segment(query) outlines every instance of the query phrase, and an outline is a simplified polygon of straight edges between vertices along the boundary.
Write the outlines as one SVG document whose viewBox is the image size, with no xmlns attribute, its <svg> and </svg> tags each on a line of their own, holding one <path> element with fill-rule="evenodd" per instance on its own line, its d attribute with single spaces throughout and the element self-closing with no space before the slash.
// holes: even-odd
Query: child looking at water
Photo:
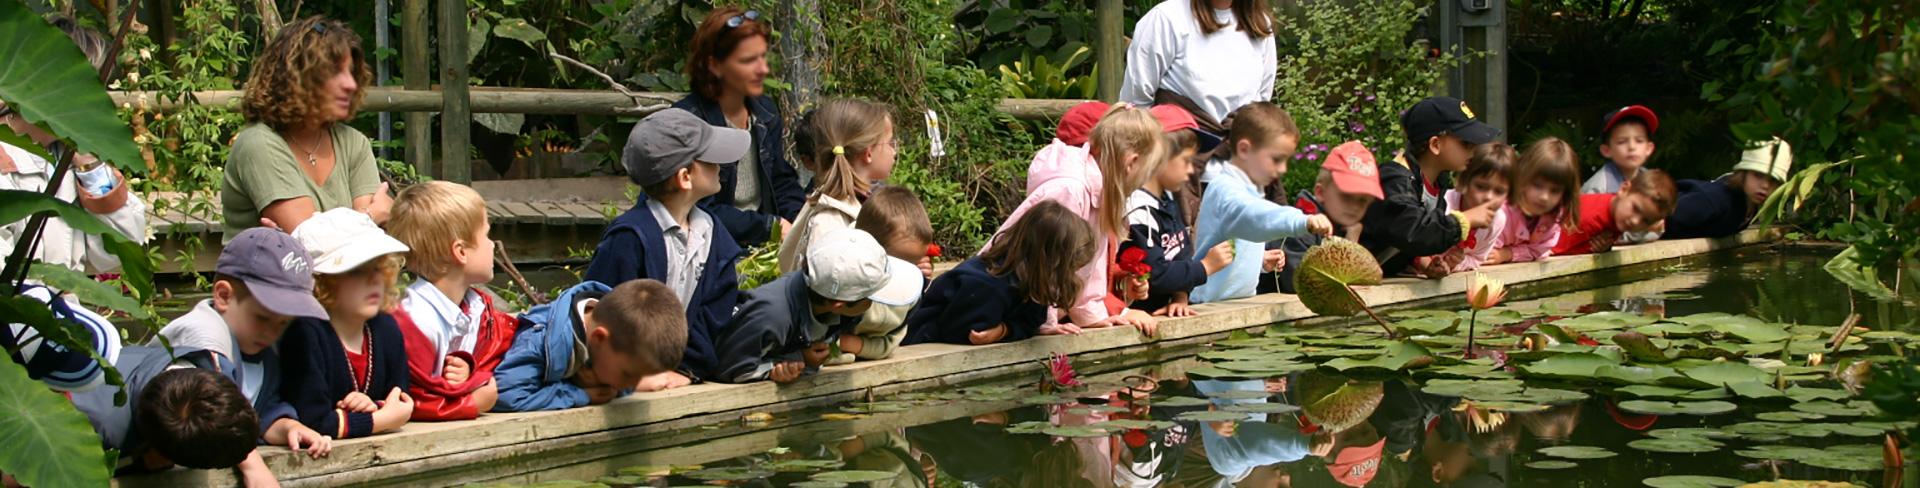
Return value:
<svg viewBox="0 0 1920 488">
<path fill-rule="evenodd" d="M 1504 205 L 1511 188 L 1515 151 L 1505 143 L 1493 142 L 1476 146 L 1467 168 L 1457 178 L 1456 188 L 1447 191 L 1444 198 L 1450 210 L 1470 209 L 1492 203 Z M 1431 273 L 1443 275 L 1449 272 L 1462 272 L 1476 269 L 1489 260 L 1506 226 L 1506 212 L 1496 212 L 1489 227 L 1474 229 L 1469 238 L 1426 265 L 1449 268 Z"/>
<path fill-rule="evenodd" d="M 1225 267 L 1232 259 L 1232 244 L 1224 242 L 1214 245 L 1200 261 L 1192 259 L 1195 254 L 1183 207 L 1175 190 L 1185 188 L 1193 171 L 1193 158 L 1200 145 L 1199 125 L 1187 111 L 1171 105 L 1159 105 L 1150 110 L 1163 126 L 1162 143 L 1167 149 L 1165 159 L 1142 187 L 1131 194 L 1128 201 L 1129 236 L 1122 249 L 1136 248 L 1149 269 L 1149 296 L 1131 304 L 1131 308 L 1148 311 L 1157 316 L 1185 317 L 1193 315 L 1188 294 L 1193 288 L 1205 283 L 1210 275 Z"/>
<path fill-rule="evenodd" d="M 686 351 L 687 321 L 671 289 L 658 281 L 638 278 L 612 288 L 590 280 L 566 290 L 549 303 L 532 308 L 519 317 L 520 325 L 512 346 L 496 372 L 501 396 L 494 411 L 517 412 L 563 409 L 602 404 L 627 393 L 644 377 L 673 370 Z"/>
<path fill-rule="evenodd" d="M 346 208 L 325 211 L 305 221 L 294 233 L 308 251 L 314 262 L 315 296 L 328 311 L 328 319 L 299 318 L 279 344 L 280 351 L 294 364 L 286 370 L 282 393 L 297 412 L 302 424 L 338 439 L 362 437 L 395 431 L 410 420 L 415 404 L 408 394 L 408 363 L 402 333 L 388 310 L 396 306 L 401 292 L 396 282 L 408 247 L 385 233 L 365 214 Z"/>
<path fill-rule="evenodd" d="M 1582 199 L 1575 191 L 1579 172 L 1577 158 L 1571 147 L 1559 139 L 1550 137 L 1531 143 L 1520 156 L 1514 171 L 1514 183 L 1511 189 L 1512 196 L 1503 208 L 1506 224 L 1499 238 L 1499 244 L 1483 264 L 1539 261 L 1551 256 L 1564 228 L 1576 227 L 1582 211 Z"/>
<path fill-rule="evenodd" d="M 1446 208 L 1438 182 L 1443 173 L 1465 170 L 1474 147 L 1494 140 L 1501 132 L 1481 122 L 1464 101 L 1448 97 L 1432 97 L 1418 102 L 1401 116 L 1401 122 L 1408 140 L 1408 148 L 1390 163 L 1380 165 L 1380 182 L 1385 198 L 1369 207 L 1360 241 L 1380 262 L 1386 275 L 1393 276 L 1405 272 L 1417 257 L 1440 254 L 1468 238 L 1472 229 L 1488 227 L 1499 207 L 1488 205 L 1453 212 Z"/>
<path fill-rule="evenodd" d="M 888 256 L 909 263 L 916 263 L 924 279 L 931 279 L 931 265 L 928 256 L 933 240 L 933 231 L 923 204 L 912 191 L 902 187 L 886 186 L 874 191 L 855 221 L 855 228 L 871 235 L 884 247 Z M 906 334 L 905 319 L 914 304 L 888 305 L 876 303 L 867 309 L 858 325 L 849 333 L 842 333 L 839 339 L 840 357 L 831 359 L 828 364 L 850 363 L 856 359 L 871 360 L 888 358 L 904 339 Z"/>
<path fill-rule="evenodd" d="M 1038 202 L 996 236 L 988 250 L 965 261 L 935 279 L 906 318 L 908 331 L 904 344 L 935 343 L 978 345 L 1017 341 L 1045 333 L 1061 333 L 1060 328 L 1047 328 L 1048 308 L 1069 308 L 1084 287 L 1083 276 L 1075 272 L 1098 257 L 1091 226 L 1082 218 L 1056 201 Z"/>
<path fill-rule="evenodd" d="M 1566 229 L 1552 252 L 1556 255 L 1576 255 L 1609 251 L 1623 233 L 1644 232 L 1658 224 L 1674 211 L 1676 200 L 1676 190 L 1672 179 L 1663 171 L 1644 168 L 1635 178 L 1626 183 L 1618 194 L 1590 194 L 1581 196 L 1582 213 L 1577 227 Z"/>
<path fill-rule="evenodd" d="M 1679 194 L 1676 209 L 1666 221 L 1667 238 L 1726 237 L 1737 233 L 1750 223 L 1759 208 L 1789 175 L 1793 161 L 1791 146 L 1783 141 L 1775 139 L 1744 152 L 1730 175 L 1712 181 L 1682 180 L 1676 184 Z"/>
<path fill-rule="evenodd" d="M 875 182 L 883 182 L 891 175 L 898 149 L 894 137 L 893 123 L 887 106 L 862 100 L 838 99 L 823 103 L 814 113 L 812 132 L 814 151 L 810 156 L 809 169 L 815 171 L 814 191 L 797 217 L 791 230 L 782 239 L 777 257 L 780 273 L 795 271 L 804 263 L 805 251 L 814 237 L 834 230 L 851 228 Z"/>
<path fill-rule="evenodd" d="M 1332 235 L 1345 236 L 1348 240 L 1356 239 L 1361 228 L 1361 221 L 1370 206 L 1382 198 L 1377 162 L 1374 155 L 1359 141 L 1348 141 L 1331 150 L 1322 162 L 1315 185 L 1299 194 L 1294 207 L 1308 215 L 1324 215 L 1333 226 Z M 1308 250 L 1322 242 L 1321 236 L 1309 233 L 1289 237 L 1269 244 L 1270 248 L 1284 252 L 1276 262 L 1267 263 L 1267 276 L 1260 281 L 1260 293 L 1280 292 L 1295 293 L 1294 275 Z"/>
<path fill-rule="evenodd" d="M 1051 317 L 1065 316 L 1068 322 L 1046 326 L 1068 334 L 1079 333 L 1082 329 L 1126 325 L 1147 329 L 1158 323 L 1144 311 L 1127 311 L 1124 304 L 1109 301 L 1110 275 L 1118 245 L 1126 232 L 1125 217 L 1127 195 L 1141 186 L 1163 158 L 1160 141 L 1161 125 L 1147 110 L 1121 104 L 1108 109 L 1091 130 L 1086 147 L 1070 145 L 1063 141 L 1047 146 L 1035 155 L 1028 172 L 1027 197 L 1011 214 L 982 253 L 991 252 L 998 235 L 1006 233 L 1030 209 L 1043 202 L 1056 202 L 1088 222 L 1093 229 L 1096 258 L 1076 270 L 1082 285 L 1072 306 L 1049 311 Z M 1127 298 L 1144 299 L 1149 290 L 1144 279 L 1130 279 L 1124 283 Z"/>
<path fill-rule="evenodd" d="M 428 182 L 408 188 L 396 197 L 387 232 L 409 248 L 407 264 L 418 278 L 405 290 L 405 296 L 392 314 L 403 335 L 409 372 L 408 389 L 414 403 L 413 420 L 440 421 L 472 419 L 493 407 L 499 391 L 491 376 L 512 342 L 516 321 L 511 314 L 496 309 L 489 295 L 479 290 L 494 277 L 494 248 L 483 198 L 471 188 L 454 183 Z"/>
<path fill-rule="evenodd" d="M 1630 105 L 1611 112 L 1604 118 L 1600 152 L 1606 161 L 1581 187 L 1581 194 L 1606 193 L 1617 193 L 1622 185 L 1637 175 L 1654 153 L 1656 147 L 1652 139 L 1658 126 L 1658 118 L 1652 110 L 1642 105 Z M 1647 232 L 1622 235 L 1622 241 L 1632 243 L 1650 242 L 1660 238 L 1662 229 L 1657 227 Z"/>
<path fill-rule="evenodd" d="M 1333 225 L 1326 215 L 1308 215 L 1295 208 L 1278 204 L 1264 198 L 1260 189 L 1283 176 L 1298 144 L 1299 134 L 1292 118 L 1286 111 L 1273 104 L 1261 102 L 1234 111 L 1232 126 L 1224 143 L 1228 145 L 1227 160 L 1213 160 L 1207 168 L 1207 183 L 1196 228 L 1197 243 L 1204 249 L 1226 242 L 1234 242 L 1235 250 L 1231 262 L 1205 283 L 1194 289 L 1191 299 L 1198 304 L 1254 296 L 1267 242 L 1305 234 L 1328 236 L 1333 232 Z"/>
<path fill-rule="evenodd" d="M 898 306 L 915 302 L 925 281 L 914 264 L 887 256 L 885 249 L 866 232 L 849 228 L 824 233 L 810 242 L 805 263 L 799 269 L 745 293 L 733 321 L 717 336 L 716 347 L 720 366 L 716 381 L 739 383 L 766 380 L 787 384 L 815 371 L 830 357 L 832 346 L 841 334 L 851 332 L 868 308 L 875 305 Z"/>
</svg>

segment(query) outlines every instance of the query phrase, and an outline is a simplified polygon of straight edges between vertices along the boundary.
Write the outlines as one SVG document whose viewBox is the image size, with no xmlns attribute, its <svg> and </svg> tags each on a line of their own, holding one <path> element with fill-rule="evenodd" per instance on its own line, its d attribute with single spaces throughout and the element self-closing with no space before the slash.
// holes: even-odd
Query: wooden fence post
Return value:
<svg viewBox="0 0 1920 488">
<path fill-rule="evenodd" d="M 430 88 L 432 80 L 428 29 L 427 0 L 404 0 L 402 20 L 402 74 L 405 88 L 409 90 L 426 90 Z M 430 177 L 438 177 L 434 162 L 431 128 L 432 124 L 431 114 L 427 112 L 407 112 L 405 116 L 405 134 L 406 142 L 405 159 L 419 174 Z"/>
<path fill-rule="evenodd" d="M 467 9 L 465 0 L 441 0 L 438 10 L 439 36 L 440 83 L 444 101 L 441 114 L 441 179 L 463 184 L 470 183 L 471 159 L 469 155 L 470 130 L 472 119 L 468 85 L 469 69 L 467 62 Z"/>
<path fill-rule="evenodd" d="M 1098 97 L 1102 100 L 1110 103 L 1118 100 L 1124 77 L 1125 59 L 1124 6 L 1122 0 L 1100 0 L 1096 7 L 1097 41 L 1096 53 L 1098 75 L 1097 86 Z"/>
</svg>

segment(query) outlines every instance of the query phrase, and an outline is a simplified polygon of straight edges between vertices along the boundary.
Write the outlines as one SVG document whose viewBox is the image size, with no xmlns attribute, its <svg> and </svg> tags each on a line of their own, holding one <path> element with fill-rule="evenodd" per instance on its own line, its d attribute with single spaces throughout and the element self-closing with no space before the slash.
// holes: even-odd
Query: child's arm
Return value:
<svg viewBox="0 0 1920 488">
<path fill-rule="evenodd" d="M 771 300 L 748 298 L 740 307 L 733 319 L 715 343 L 718 361 L 716 381 L 732 383 L 746 383 L 768 379 L 777 364 L 788 362 L 801 361 L 799 350 L 787 351 L 782 349 L 794 349 L 783 342 L 790 327 L 800 326 L 784 306 L 778 306 Z"/>
<path fill-rule="evenodd" d="M 1258 242 L 1268 242 L 1292 236 L 1307 235 L 1310 217 L 1296 208 L 1278 204 L 1241 189 L 1220 187 L 1221 196 L 1211 210 L 1218 210 L 1219 220 L 1207 219 L 1219 222 L 1225 227 L 1224 240 L 1237 239 Z M 1324 216 L 1314 216 L 1324 220 Z"/>
<path fill-rule="evenodd" d="M 281 445 L 295 451 L 305 452 L 311 457 L 316 459 L 327 456 L 330 452 L 332 438 L 321 434 L 307 427 L 294 418 L 286 417 L 273 421 L 263 437 L 269 445 Z"/>
<path fill-rule="evenodd" d="M 365 413 L 353 412 L 337 407 L 341 400 L 328 395 L 325 358 L 338 358 L 337 354 L 322 354 L 317 346 L 333 339 L 321 337 L 315 324 L 302 320 L 290 327 L 278 344 L 280 354 L 284 359 L 300 362 L 282 369 L 281 395 L 294 410 L 299 421 L 315 431 L 328 433 L 337 438 L 343 438 L 368 435 L 371 418 Z"/>
<path fill-rule="evenodd" d="M 413 401 L 410 396 L 406 394 L 403 388 L 395 387 L 388 392 L 384 402 L 378 410 L 371 414 L 371 426 L 369 434 L 377 434 L 391 432 L 397 430 L 403 426 L 410 420 L 414 405 Z"/>
<path fill-rule="evenodd" d="M 1145 253 L 1144 263 L 1149 266 L 1148 287 L 1153 293 L 1174 293 L 1188 291 L 1206 282 L 1209 270 L 1198 260 L 1178 260 L 1166 254 L 1166 250 L 1154 236 L 1154 231 L 1148 224 L 1135 220 L 1129 227 L 1128 244 L 1141 248 Z M 1129 217 L 1149 213 L 1144 210 L 1136 210 Z M 1146 219 L 1152 219 L 1151 215 L 1147 215 Z M 1204 253 L 1209 250 L 1197 250 Z"/>
<path fill-rule="evenodd" d="M 542 346 L 544 335 L 524 331 L 515 340 L 517 346 L 523 341 L 532 342 L 531 347 L 518 347 L 510 349 L 496 371 L 494 377 L 498 390 L 498 399 L 492 411 L 517 412 L 564 409 L 589 405 L 589 397 L 582 388 L 568 381 L 545 382 L 544 378 L 547 361 Z"/>
<path fill-rule="evenodd" d="M 1423 185 L 1411 169 L 1397 161 L 1379 164 L 1380 183 L 1386 198 L 1370 205 L 1363 220 L 1365 227 L 1365 235 L 1398 249 L 1402 253 L 1414 255 L 1431 255 L 1440 253 L 1465 238 L 1468 227 L 1462 224 L 1462 214 L 1448 212 L 1442 205 L 1430 210 L 1422 202 Z"/>
<path fill-rule="evenodd" d="M 1563 233 L 1563 228 L 1558 223 L 1544 226 L 1535 226 L 1532 233 L 1527 240 L 1514 242 L 1503 242 L 1502 246 L 1509 251 L 1509 262 L 1527 262 L 1543 260 L 1555 254 L 1554 249 L 1558 244 Z M 1558 219 L 1558 215 L 1547 215 L 1539 218 L 1544 219 Z M 1517 215 L 1509 215 L 1510 218 L 1520 217 Z M 1520 225 L 1524 225 L 1524 221 L 1520 221 Z"/>
<path fill-rule="evenodd" d="M 858 349 L 851 351 L 858 359 L 880 359 L 889 357 L 904 339 L 906 331 L 905 318 L 908 307 L 897 308 L 874 304 L 868 309 L 859 326 L 871 331 L 885 327 L 884 332 L 855 335 L 843 335 L 843 342 L 842 350 L 848 350 L 843 343 L 858 342 Z M 845 339 L 854 338 L 850 341 Z"/>
<path fill-rule="evenodd" d="M 278 488 L 280 485 L 274 475 L 264 462 L 257 449 L 247 456 L 242 462 L 235 466 L 236 471 L 240 474 L 244 488 Z"/>
<path fill-rule="evenodd" d="M 408 392 L 415 402 L 413 417 L 418 420 L 427 421 L 460 420 L 475 418 L 486 409 L 476 404 L 472 397 L 478 387 L 477 382 L 452 383 L 442 376 L 435 374 L 436 368 L 445 364 L 445 356 L 441 356 L 428 339 L 409 322 L 399 326 L 405 347 Z M 471 357 L 463 353 L 454 353 L 471 364 Z"/>
</svg>

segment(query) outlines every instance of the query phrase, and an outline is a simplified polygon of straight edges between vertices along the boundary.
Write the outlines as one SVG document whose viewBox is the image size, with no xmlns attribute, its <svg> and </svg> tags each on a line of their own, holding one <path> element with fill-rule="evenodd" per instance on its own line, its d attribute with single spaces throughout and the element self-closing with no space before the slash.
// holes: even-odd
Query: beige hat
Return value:
<svg viewBox="0 0 1920 488">
<path fill-rule="evenodd" d="M 384 255 L 409 251 L 409 247 L 385 233 L 366 214 L 344 207 L 320 213 L 301 223 L 292 234 L 307 251 L 312 261 L 312 271 L 317 274 L 339 274 L 349 272 L 367 262 Z"/>
<path fill-rule="evenodd" d="M 1774 138 L 1742 153 L 1741 160 L 1733 167 L 1734 171 L 1746 170 L 1769 176 L 1778 181 L 1785 182 L 1789 174 L 1793 161 L 1792 148 L 1788 143 L 1778 138 Z"/>
<path fill-rule="evenodd" d="M 892 306 L 901 306 L 915 303 L 921 292 L 923 277 L 915 265 L 887 255 L 885 249 L 867 232 L 849 228 L 832 231 L 811 241 L 806 252 L 805 276 L 810 289 L 828 299 L 847 302 L 871 299 L 876 303 Z"/>
</svg>

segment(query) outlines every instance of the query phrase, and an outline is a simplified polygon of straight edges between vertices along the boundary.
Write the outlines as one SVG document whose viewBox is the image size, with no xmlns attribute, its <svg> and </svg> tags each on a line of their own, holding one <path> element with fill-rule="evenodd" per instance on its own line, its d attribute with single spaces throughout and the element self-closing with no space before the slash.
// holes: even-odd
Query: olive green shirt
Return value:
<svg viewBox="0 0 1920 488">
<path fill-rule="evenodd" d="M 226 163 L 221 196 L 224 218 L 224 243 L 245 229 L 259 226 L 262 210 L 274 202 L 301 197 L 311 198 L 318 212 L 344 207 L 351 208 L 354 197 L 374 194 L 381 183 L 369 140 L 357 130 L 339 123 L 329 128 L 336 161 L 332 171 L 322 183 L 315 183 L 300 167 L 308 163 L 304 157 L 298 157 L 281 135 L 264 124 L 254 123 L 245 127 L 237 134 Z"/>
</svg>

